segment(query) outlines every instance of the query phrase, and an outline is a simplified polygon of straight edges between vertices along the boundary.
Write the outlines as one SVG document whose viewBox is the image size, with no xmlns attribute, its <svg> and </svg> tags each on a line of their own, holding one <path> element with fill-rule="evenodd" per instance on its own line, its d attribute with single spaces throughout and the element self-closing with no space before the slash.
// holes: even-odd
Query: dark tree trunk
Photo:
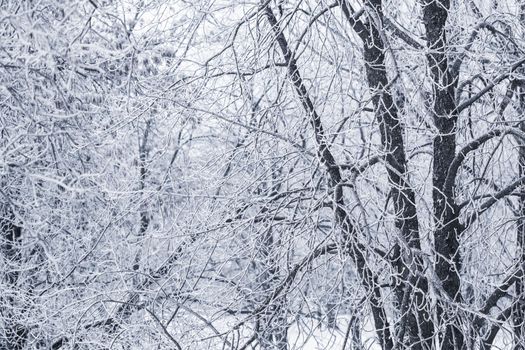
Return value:
<svg viewBox="0 0 525 350">
<path fill-rule="evenodd" d="M 422 0 L 424 25 L 426 30 L 426 38 L 429 51 L 427 58 L 433 82 L 433 113 L 434 123 L 439 133 L 433 140 L 433 205 L 435 225 L 434 240 L 434 247 L 436 255 L 435 266 L 435 271 L 445 292 L 452 301 L 461 302 L 460 279 L 461 262 L 459 248 L 459 236 L 464 229 L 459 221 L 459 210 L 454 200 L 454 186 L 447 188 L 445 184 L 449 167 L 456 154 L 456 131 L 457 117 L 455 97 L 455 92 L 457 85 L 457 76 L 453 75 L 447 56 L 447 41 L 445 29 L 450 4 L 450 0 Z M 438 318 L 446 322 L 445 333 L 441 339 L 442 350 L 464 349 L 464 336 L 458 321 L 457 310 L 452 310 L 446 305 L 442 303 L 438 305 Z"/>
<path fill-rule="evenodd" d="M 524 350 L 525 348 L 523 343 L 525 315 L 525 282 L 522 276 L 516 283 L 516 291 L 517 301 L 515 304 L 513 312 L 513 320 L 515 336 L 515 345 L 514 350 Z M 519 206 L 520 218 L 518 219 L 517 232 L 517 236 L 518 250 L 519 254 L 518 258 L 522 265 L 525 261 L 525 211 L 525 195 L 522 194 L 525 192 L 525 186 L 521 186 L 520 193 L 522 193 L 519 198 Z M 519 150 L 519 176 L 525 176 L 525 145 L 520 145 Z M 525 132 L 525 126 L 522 122 L 521 127 Z"/>
<path fill-rule="evenodd" d="M 525 334 L 525 279 L 522 272 L 522 276 L 516 282 L 515 288 L 517 300 L 512 311 L 512 320 L 514 327 L 515 345 L 513 350 L 525 350 L 525 342 L 524 338 Z M 518 260 L 522 267 L 525 263 L 525 185 L 521 185 L 519 188 L 521 194 L 519 197 L 519 216 L 517 223 L 517 230 Z M 522 140 L 518 140 L 520 144 L 518 151 L 518 167 L 519 177 L 525 176 L 525 145 Z M 525 82 L 514 84 L 518 91 L 519 105 L 523 111 L 525 107 Z M 525 1 L 520 4 L 520 22 L 525 25 Z M 525 124 L 523 121 L 520 125 L 520 130 L 525 131 Z"/>
<path fill-rule="evenodd" d="M 376 117 L 379 123 L 382 146 L 386 154 L 387 170 L 395 211 L 397 215 L 395 224 L 409 248 L 417 251 L 421 250 L 417 212 L 414 193 L 408 182 L 407 163 L 403 135 L 404 131 L 397 108 L 389 88 L 392 83 L 388 81 L 385 59 L 385 45 L 380 32 L 381 28 L 377 28 L 371 18 L 367 24 L 353 18 L 350 12 L 350 5 L 345 1 L 341 2 L 343 11 L 348 20 L 363 42 L 366 73 L 368 84 L 373 96 L 373 101 Z M 430 314 L 430 305 L 427 300 L 428 284 L 423 275 L 424 266 L 421 257 L 411 252 L 403 252 L 400 244 L 396 244 L 393 250 L 393 264 L 397 270 L 398 278 L 395 288 L 398 310 L 403 316 L 399 327 L 405 329 L 402 333 L 408 335 L 411 349 L 430 349 L 432 345 L 432 338 L 434 331 L 432 320 Z M 372 13 L 370 17 L 377 16 L 381 22 L 383 17 L 382 0 L 370 0 Z"/>
<path fill-rule="evenodd" d="M 16 225 L 14 215 L 12 209 L 6 204 L 0 205 L 0 230 L 2 242 L 1 243 L 1 253 L 6 261 L 7 269 L 4 273 L 6 283 L 16 292 L 19 278 L 19 274 L 18 269 L 20 269 L 21 257 L 21 253 L 19 249 L 22 233 L 22 228 Z M 2 333 L 4 333 L 0 342 L 0 348 L 19 350 L 23 349 L 27 340 L 27 328 L 21 324 L 14 310 L 19 309 L 14 298 L 10 296 L 6 297 L 0 296 L 4 301 L 4 309 L 0 310 L 5 323 L 5 328 Z"/>
<path fill-rule="evenodd" d="M 334 193 L 333 200 L 336 221 L 341 230 L 341 237 L 344 241 L 347 248 L 346 252 L 353 261 L 356 267 L 358 276 L 368 295 L 376 332 L 381 346 L 385 350 L 393 350 L 393 344 L 389 323 L 382 302 L 381 291 L 375 275 L 369 267 L 364 254 L 366 250 L 356 239 L 356 229 L 346 210 L 346 206 L 343 193 L 341 171 L 330 149 L 320 117 L 315 108 L 301 77 L 296 61 L 285 37 L 280 28 L 276 18 L 270 7 L 266 5 L 265 13 L 276 37 L 276 41 L 287 64 L 288 76 L 292 82 L 303 107 L 312 126 L 317 147 L 317 152 L 320 162 L 326 169 Z"/>
<path fill-rule="evenodd" d="M 260 323 L 259 343 L 262 350 L 288 350 L 287 336 L 288 330 L 285 296 L 281 296 L 278 300 L 273 301 L 269 308 L 261 315 L 259 325 Z M 262 270 L 258 278 L 258 282 L 261 286 L 265 296 L 271 293 L 279 281 L 279 275 L 280 271 L 278 263 L 275 259 L 275 251 L 278 247 L 278 241 L 274 240 L 272 229 L 270 227 L 262 236 L 259 242 L 259 252 Z"/>
<path fill-rule="evenodd" d="M 512 319 L 514 327 L 515 343 L 514 350 L 524 350 L 525 348 L 524 340 L 525 330 L 525 279 L 522 275 L 516 282 L 516 286 L 515 287 L 517 299 L 514 305 L 512 315 Z M 517 229 L 518 259 L 521 267 L 525 262 L 525 186 L 523 185 L 519 187 L 520 191 L 519 202 L 519 216 L 517 223 Z M 518 151 L 518 165 L 519 177 L 525 176 L 525 144 L 519 139 L 520 144 Z M 525 83 L 516 88 L 519 90 L 518 94 L 519 102 L 522 108 L 525 108 Z M 521 131 L 525 131 L 525 123 L 521 122 L 520 127 Z"/>
</svg>

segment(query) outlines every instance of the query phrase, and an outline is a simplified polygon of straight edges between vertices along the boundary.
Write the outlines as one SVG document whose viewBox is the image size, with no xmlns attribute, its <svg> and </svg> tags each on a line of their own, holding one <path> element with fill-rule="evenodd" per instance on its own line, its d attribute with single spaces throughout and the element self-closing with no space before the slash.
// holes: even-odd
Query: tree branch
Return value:
<svg viewBox="0 0 525 350">
<path fill-rule="evenodd" d="M 507 186 L 497 193 L 494 194 L 491 198 L 481 205 L 479 210 L 469 216 L 465 222 L 465 226 L 469 226 L 482 214 L 498 201 L 508 195 L 512 193 L 516 188 L 525 183 L 525 175 Z"/>
<path fill-rule="evenodd" d="M 480 147 L 485 143 L 495 137 L 508 134 L 511 134 L 525 141 L 525 133 L 517 128 L 499 128 L 491 131 L 485 134 L 470 142 L 461 149 L 450 164 L 445 181 L 444 190 L 445 188 L 446 193 L 451 193 L 455 183 L 455 181 L 459 168 L 469 153 L 476 150 Z"/>
<path fill-rule="evenodd" d="M 508 78 L 514 71 L 525 63 L 525 57 L 515 63 L 511 66 L 509 72 L 502 74 L 496 78 L 484 88 L 475 95 L 469 99 L 462 103 L 456 108 L 455 112 L 459 114 L 462 111 L 470 106 L 482 97 L 488 92 L 490 91 L 498 84 L 502 81 Z"/>
</svg>

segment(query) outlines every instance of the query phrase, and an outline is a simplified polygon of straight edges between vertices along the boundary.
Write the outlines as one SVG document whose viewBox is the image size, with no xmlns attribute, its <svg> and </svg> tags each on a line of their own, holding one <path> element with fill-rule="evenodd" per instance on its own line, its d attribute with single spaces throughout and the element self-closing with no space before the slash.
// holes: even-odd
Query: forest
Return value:
<svg viewBox="0 0 525 350">
<path fill-rule="evenodd" d="M 525 0 L 0 0 L 0 350 L 99 350 L 205 350 L 525 350 Z"/>
</svg>

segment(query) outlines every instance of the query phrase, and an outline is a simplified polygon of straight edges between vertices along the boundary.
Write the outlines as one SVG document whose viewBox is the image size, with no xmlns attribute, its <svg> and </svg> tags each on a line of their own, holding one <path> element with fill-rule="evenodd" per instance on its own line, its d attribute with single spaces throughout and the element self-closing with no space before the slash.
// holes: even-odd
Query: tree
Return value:
<svg viewBox="0 0 525 350">
<path fill-rule="evenodd" d="M 0 206 L 2 289 L 0 316 L 2 347 L 17 349 L 44 348 L 304 349 L 315 343 L 324 348 L 433 349 L 524 348 L 524 248 L 525 130 L 523 126 L 524 4 L 519 0 L 442 0 L 284 1 L 236 2 L 89 1 L 81 3 L 46 0 L 38 2 L 3 2 L 0 25 L 4 41 L 0 55 L 2 89 Z"/>
</svg>

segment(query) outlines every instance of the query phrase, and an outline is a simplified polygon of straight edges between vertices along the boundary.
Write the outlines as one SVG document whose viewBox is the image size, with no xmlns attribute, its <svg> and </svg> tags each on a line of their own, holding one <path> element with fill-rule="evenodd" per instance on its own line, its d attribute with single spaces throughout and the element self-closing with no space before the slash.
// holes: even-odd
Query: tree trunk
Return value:
<svg viewBox="0 0 525 350">
<path fill-rule="evenodd" d="M 407 163 L 403 135 L 404 131 L 389 87 L 392 83 L 388 81 L 385 59 L 385 44 L 381 36 L 380 29 L 374 23 L 373 17 L 377 16 L 380 23 L 383 17 L 382 0 L 373 0 L 369 2 L 372 8 L 369 21 L 366 25 L 359 20 L 355 20 L 350 12 L 350 5 L 345 1 L 341 2 L 343 12 L 351 25 L 363 41 L 366 75 L 369 87 L 373 96 L 373 101 L 376 117 L 379 123 L 382 144 L 388 166 L 387 170 L 396 217 L 395 225 L 401 234 L 401 239 L 406 242 L 409 248 L 417 251 L 421 250 L 417 212 L 414 193 L 408 182 Z M 434 330 L 430 313 L 430 306 L 427 299 L 428 284 L 423 275 L 424 268 L 422 259 L 412 251 L 403 252 L 400 244 L 396 243 L 393 250 L 392 262 L 398 274 L 395 289 L 398 311 L 402 315 L 399 327 L 408 330 L 402 333 L 408 335 L 410 347 L 414 349 L 430 349 L 432 345 L 432 338 Z M 402 338 L 397 340 L 405 342 Z"/>
<path fill-rule="evenodd" d="M 456 154 L 456 141 L 457 117 L 455 97 L 455 92 L 457 85 L 457 76 L 453 74 L 448 62 L 447 53 L 448 48 L 445 27 L 450 6 L 450 0 L 422 0 L 424 25 L 426 30 L 426 40 L 429 51 L 427 58 L 433 82 L 433 119 L 439 134 L 434 137 L 433 144 L 434 163 L 433 168 L 433 206 L 435 226 L 434 239 L 434 248 L 436 253 L 435 266 L 435 271 L 445 292 L 452 301 L 461 302 L 460 279 L 461 262 L 459 248 L 459 236 L 464 229 L 459 221 L 459 210 L 454 199 L 454 186 L 447 188 L 445 184 L 449 167 Z M 439 303 L 438 308 L 438 319 L 445 322 L 445 333 L 441 339 L 441 346 L 443 350 L 464 349 L 464 336 L 458 321 L 457 310 L 452 310 L 444 303 Z"/>
<path fill-rule="evenodd" d="M 15 218 L 11 208 L 7 204 L 3 204 L 0 208 L 0 229 L 2 241 L 1 251 L 8 268 L 5 272 L 4 277 L 9 288 L 16 292 L 18 288 L 17 284 L 19 277 L 18 269 L 20 269 L 21 255 L 19 248 L 22 233 L 22 229 L 14 223 Z M 5 325 L 4 334 L 0 348 L 7 349 L 20 350 L 24 348 L 27 338 L 27 328 L 20 324 L 19 316 L 13 311 L 20 308 L 16 303 L 16 299 L 10 296 L 5 297 L 3 295 L 0 299 L 4 299 L 4 308 L 1 312 Z"/>
<path fill-rule="evenodd" d="M 516 282 L 515 288 L 517 299 L 512 312 L 512 318 L 514 329 L 515 343 L 514 350 L 524 350 L 525 348 L 524 344 L 525 326 L 525 279 L 522 275 Z M 519 187 L 520 192 L 519 201 L 519 217 L 517 221 L 517 231 L 518 259 L 521 267 L 525 262 L 525 184 Z M 522 140 L 519 140 L 520 144 L 518 150 L 518 167 L 519 177 L 525 176 L 525 145 Z M 525 109 L 525 84 L 518 84 L 518 95 L 520 106 Z M 520 127 L 521 131 L 525 131 L 525 123 L 521 122 Z"/>
<path fill-rule="evenodd" d="M 293 85 L 313 129 L 319 161 L 326 169 L 333 192 L 333 204 L 335 215 L 335 220 L 341 231 L 341 238 L 344 242 L 346 247 L 345 253 L 351 258 L 356 267 L 358 276 L 368 295 L 376 332 L 381 346 L 385 350 L 393 350 L 393 341 L 387 316 L 382 304 L 381 291 L 376 277 L 370 268 L 364 254 L 366 250 L 356 239 L 356 229 L 346 210 L 346 206 L 343 193 L 341 169 L 336 162 L 328 143 L 320 117 L 315 108 L 301 77 L 296 61 L 285 37 L 279 27 L 277 20 L 270 7 L 266 5 L 265 14 L 276 37 L 276 41 L 286 62 L 288 70 L 287 74 Z"/>
<path fill-rule="evenodd" d="M 288 344 L 287 340 L 288 324 L 285 296 L 281 296 L 278 300 L 273 301 L 272 305 L 268 309 L 260 318 L 260 326 L 259 343 L 262 350 L 288 350 Z M 279 280 L 279 265 L 275 258 L 275 251 L 278 247 L 278 243 L 274 239 L 271 226 L 262 236 L 259 243 L 259 251 L 261 266 L 263 270 L 258 277 L 258 281 L 262 288 L 264 295 L 270 294 Z"/>
</svg>

